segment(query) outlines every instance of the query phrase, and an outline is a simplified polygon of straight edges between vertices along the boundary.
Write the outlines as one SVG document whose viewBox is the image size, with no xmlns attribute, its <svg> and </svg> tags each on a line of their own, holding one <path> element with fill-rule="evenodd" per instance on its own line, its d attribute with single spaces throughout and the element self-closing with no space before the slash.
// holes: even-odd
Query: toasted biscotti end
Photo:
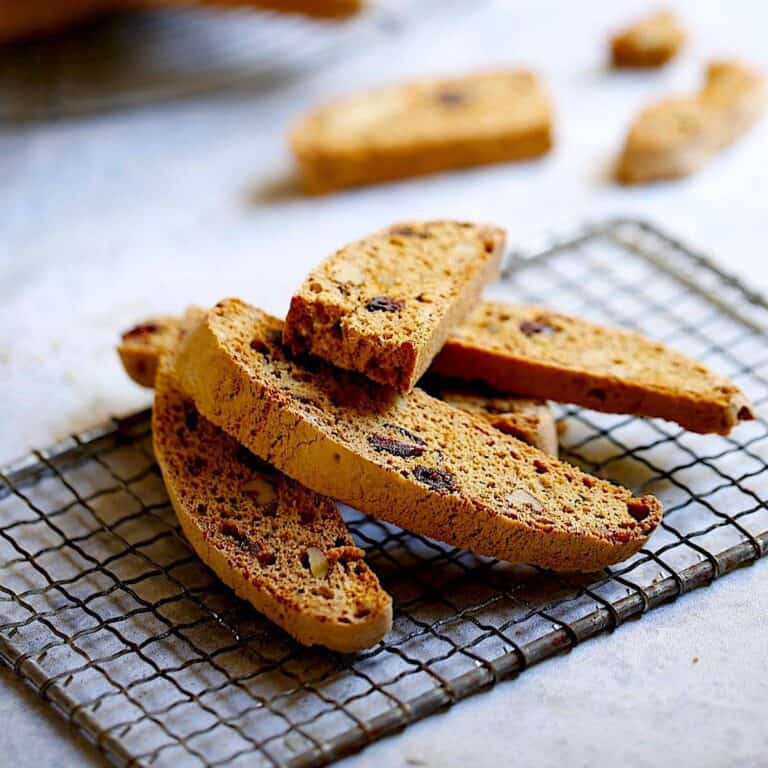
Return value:
<svg viewBox="0 0 768 768">
<path fill-rule="evenodd" d="M 235 298 L 219 302 L 182 342 L 175 365 L 181 388 L 192 398 L 201 413 L 255 453 L 303 485 L 411 531 L 489 556 L 566 571 L 593 571 L 626 558 L 640 548 L 661 519 L 662 506 L 655 497 L 633 498 L 630 491 L 580 471 L 417 389 L 405 396 L 375 384 L 358 374 L 341 371 L 315 358 L 308 358 L 309 368 L 290 357 L 281 343 L 282 322 Z"/>
<path fill-rule="evenodd" d="M 154 383 L 160 358 L 176 349 L 181 339 L 191 326 L 200 321 L 205 316 L 205 310 L 194 306 L 187 309 L 183 317 L 163 316 L 150 318 L 123 333 L 117 350 L 124 368 L 131 379 L 142 386 L 150 388 L 154 387 Z"/>
<path fill-rule="evenodd" d="M 289 140 L 299 168 L 304 191 L 310 194 L 321 194 L 344 188 L 471 166 L 532 158 L 546 153 L 552 145 L 552 111 L 549 99 L 537 77 L 529 71 L 516 70 L 484 73 L 446 79 L 423 80 L 385 88 L 349 97 L 316 109 L 298 120 L 290 131 Z"/>
<path fill-rule="evenodd" d="M 631 26 L 611 38 L 611 59 L 614 67 L 660 67 L 677 55 L 685 40 L 685 31 L 675 15 L 669 11 L 660 11 L 638 21 Z"/>
<path fill-rule="evenodd" d="M 638 333 L 596 325 L 586 320 L 557 313 L 543 307 L 483 302 L 454 332 L 433 363 L 432 371 L 447 376 L 476 379 L 500 390 L 524 396 L 576 404 L 599 411 L 668 419 L 693 432 L 728 434 L 739 422 L 754 419 L 753 408 L 744 394 L 733 383 L 694 360 Z"/>
<path fill-rule="evenodd" d="M 359 371 L 375 381 L 403 391 L 412 389 L 444 342 L 453 326 L 465 316 L 478 299 L 483 287 L 497 276 L 505 240 L 505 231 L 499 227 L 451 221 L 401 223 L 340 249 L 312 271 L 292 298 L 284 329 L 284 341 L 294 354 L 311 353 L 345 369 Z"/>
<path fill-rule="evenodd" d="M 363 560 L 364 552 L 356 547 L 334 502 L 307 489 L 263 463 L 203 417 L 176 386 L 170 367 L 162 363 L 157 377 L 153 422 L 154 451 L 171 501 L 185 535 L 199 557 L 234 591 L 301 643 L 350 652 L 367 648 L 381 640 L 391 627 L 392 613 L 391 599 Z"/>
</svg>

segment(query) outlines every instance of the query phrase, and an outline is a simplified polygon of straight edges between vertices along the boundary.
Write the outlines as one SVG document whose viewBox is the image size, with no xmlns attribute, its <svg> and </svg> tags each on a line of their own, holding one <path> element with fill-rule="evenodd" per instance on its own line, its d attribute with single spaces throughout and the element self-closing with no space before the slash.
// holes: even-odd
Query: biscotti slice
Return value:
<svg viewBox="0 0 768 768">
<path fill-rule="evenodd" d="M 193 403 L 181 395 L 165 357 L 157 374 L 152 424 L 154 450 L 170 500 L 186 537 L 200 558 L 235 592 L 304 645 L 318 644 L 344 653 L 364 649 L 381 640 L 391 627 L 392 613 L 391 599 L 363 560 L 364 552 L 356 547 L 334 502 L 309 490 L 266 465 L 197 413 Z"/>
<path fill-rule="evenodd" d="M 514 436 L 554 456 L 558 454 L 556 424 L 551 410 L 545 402 L 501 395 L 497 393 L 481 392 L 476 388 L 470 388 L 457 381 L 430 381 L 429 393 L 471 414 L 482 418 L 501 431 Z M 206 311 L 191 307 L 183 318 L 167 317 L 151 318 L 125 333 L 118 349 L 125 370 L 134 381 L 142 386 L 153 387 L 158 363 L 161 356 L 176 349 L 187 328 L 202 319 Z"/>
<path fill-rule="evenodd" d="M 296 158 L 305 192 L 313 194 L 326 193 L 338 189 L 477 165 L 526 159 L 546 154 L 552 144 L 552 112 L 549 100 L 536 76 L 528 71 L 514 70 L 483 73 L 446 79 L 423 80 L 359 94 L 316 109 L 300 119 L 290 131 L 290 143 Z"/>
<path fill-rule="evenodd" d="M 675 15 L 669 11 L 660 11 L 637 21 L 631 26 L 611 38 L 611 58 L 614 67 L 660 67 L 678 54 L 685 40 L 685 32 Z"/>
<path fill-rule="evenodd" d="M 734 384 L 696 361 L 642 335 L 622 329 L 602 327 L 582 319 L 557 313 L 541 307 L 500 303 L 481 303 L 461 326 L 457 327 L 433 363 L 432 371 L 445 376 L 482 381 L 499 390 L 525 396 L 581 405 L 599 411 L 668 419 L 693 432 L 727 434 L 738 422 L 754 418 L 750 402 Z"/>
<path fill-rule="evenodd" d="M 290 358 L 281 343 L 282 322 L 234 298 L 220 302 L 183 340 L 175 363 L 179 384 L 205 416 L 266 461 L 308 487 L 407 529 L 484 555 L 562 570 L 592 571 L 625 558 L 639 549 L 661 519 L 661 505 L 655 497 L 633 498 L 630 492 L 561 462 L 417 388 L 406 396 L 310 357 L 303 365 Z"/>
<path fill-rule="evenodd" d="M 635 120 L 629 131 L 617 170 L 618 179 L 626 184 L 681 177 L 691 174 L 700 168 L 722 148 L 733 142 L 756 122 L 765 109 L 764 77 L 735 62 L 715 62 L 709 66 L 706 83 L 698 95 L 665 99 L 644 109 Z"/>
<path fill-rule="evenodd" d="M 468 386 L 458 382 L 437 377 L 435 381 L 429 381 L 426 387 L 428 393 L 451 405 L 486 421 L 495 428 L 541 450 L 549 455 L 557 457 L 559 451 L 556 421 L 550 407 L 545 401 L 525 398 L 488 391 L 483 386 Z"/>
<path fill-rule="evenodd" d="M 451 328 L 463 318 L 477 301 L 484 285 L 496 278 L 505 243 L 505 231 L 499 228 L 462 222 L 436 221 L 432 222 L 399 224 L 342 248 L 313 270 L 292 298 L 284 329 L 284 341 L 294 354 L 312 353 L 342 368 L 362 372 L 373 380 L 409 392 L 427 368 L 447 337 Z"/>
</svg>

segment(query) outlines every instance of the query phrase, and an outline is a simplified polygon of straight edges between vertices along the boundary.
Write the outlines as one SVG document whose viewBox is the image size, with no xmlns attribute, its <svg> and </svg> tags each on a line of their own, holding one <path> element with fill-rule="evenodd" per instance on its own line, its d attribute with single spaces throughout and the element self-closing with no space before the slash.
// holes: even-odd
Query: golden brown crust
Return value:
<svg viewBox="0 0 768 768">
<path fill-rule="evenodd" d="M 592 571 L 625 558 L 640 548 L 661 518 L 661 504 L 652 496 L 634 500 L 627 491 L 557 460 L 418 389 L 403 396 L 313 359 L 311 370 L 289 358 L 281 344 L 282 322 L 236 299 L 221 301 L 183 341 L 176 364 L 180 385 L 194 400 L 200 412 L 268 462 L 306 486 L 409 530 L 490 556 L 564 570 Z"/>
<path fill-rule="evenodd" d="M 505 232 L 500 228 L 462 222 L 436 221 L 402 223 L 342 248 L 313 270 L 293 297 L 285 323 L 284 340 L 294 354 L 312 353 L 342 368 L 361 372 L 373 380 L 405 392 L 412 389 L 444 342 L 453 326 L 465 316 L 476 302 L 485 284 L 496 277 L 505 242 Z"/>
<path fill-rule="evenodd" d="M 177 387 L 167 357 L 157 373 L 153 425 L 154 450 L 171 502 L 187 539 L 201 559 L 233 590 L 304 645 L 318 644 L 345 653 L 367 648 L 381 640 L 391 626 L 391 599 L 363 560 L 363 551 L 355 547 L 335 504 L 328 498 L 315 494 L 264 464 L 200 415 Z"/>
<path fill-rule="evenodd" d="M 730 144 L 752 127 L 765 110 L 765 85 L 763 76 L 736 62 L 722 61 L 709 64 L 705 84 L 699 94 L 664 99 L 643 109 L 632 124 L 617 168 L 617 179 L 624 183 L 638 183 L 686 176 L 698 170 L 722 148 Z"/>
<path fill-rule="evenodd" d="M 675 15 L 668 11 L 660 11 L 637 21 L 631 26 L 611 38 L 611 59 L 614 67 L 660 67 L 677 55 L 685 40 L 685 32 Z"/>
<path fill-rule="evenodd" d="M 483 303 L 476 308 L 465 323 L 459 326 L 434 361 L 432 371 L 443 375 L 481 380 L 500 390 L 531 397 L 573 403 L 600 411 L 669 419 L 694 432 L 727 434 L 739 421 L 754 418 L 748 399 L 735 385 L 691 359 L 641 335 L 620 329 L 611 329 L 535 306 Z"/>
<path fill-rule="evenodd" d="M 301 118 L 291 129 L 290 142 L 300 170 L 304 190 L 311 194 L 321 194 L 348 187 L 426 174 L 451 169 L 531 158 L 547 153 L 552 144 L 552 115 L 549 100 L 535 75 L 526 71 L 500 71 L 439 80 L 423 80 L 357 95 L 319 108 Z"/>
</svg>

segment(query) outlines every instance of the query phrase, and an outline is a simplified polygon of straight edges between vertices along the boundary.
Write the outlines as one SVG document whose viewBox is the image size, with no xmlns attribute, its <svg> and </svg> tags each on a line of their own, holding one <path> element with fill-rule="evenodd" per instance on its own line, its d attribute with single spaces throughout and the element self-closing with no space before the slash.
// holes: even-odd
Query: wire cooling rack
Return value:
<svg viewBox="0 0 768 768">
<path fill-rule="evenodd" d="M 91 112 L 138 106 L 149 102 L 196 95 L 235 86 L 248 89 L 249 94 L 273 87 L 286 79 L 315 69 L 336 57 L 411 28 L 415 24 L 427 21 L 431 24 L 449 20 L 459 10 L 466 14 L 466 7 L 455 0 L 422 0 L 417 4 L 402 0 L 371 0 L 364 11 L 347 21 L 330 21 L 249 9 L 203 8 L 165 9 L 113 13 L 56 36 L 0 49 L 0 121 L 23 121 L 49 119 Z"/>
<path fill-rule="evenodd" d="M 0 472 L 0 653 L 9 666 L 120 766 L 314 766 L 326 763 L 597 634 L 761 557 L 768 547 L 767 425 L 763 418 L 742 426 L 730 437 L 691 435 L 666 422 L 641 420 L 561 407 L 563 456 L 600 475 L 661 497 L 667 514 L 646 548 L 629 560 L 598 574 L 571 577 L 474 556 L 346 510 L 348 525 L 395 602 L 395 625 L 386 640 L 367 652 L 347 656 L 301 647 L 228 591 L 194 556 L 177 526 L 152 455 L 147 411 L 34 454 Z M 645 224 L 615 221 L 511 266 L 495 292 L 510 299 L 542 303 L 648 333 L 702 359 L 737 382 L 761 409 L 768 393 L 768 304 L 702 258 Z"/>
</svg>

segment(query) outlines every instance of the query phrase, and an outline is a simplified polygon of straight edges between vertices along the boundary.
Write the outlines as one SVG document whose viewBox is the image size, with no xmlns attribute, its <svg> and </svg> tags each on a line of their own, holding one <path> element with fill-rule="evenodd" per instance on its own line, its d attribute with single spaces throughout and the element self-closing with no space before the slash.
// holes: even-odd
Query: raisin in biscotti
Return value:
<svg viewBox="0 0 768 768">
<path fill-rule="evenodd" d="M 554 456 L 558 453 L 556 426 L 551 409 L 545 402 L 482 392 L 474 387 L 468 387 L 460 382 L 446 380 L 430 382 L 430 394 L 473 415 L 483 418 L 494 427 Z M 161 356 L 175 350 L 187 329 L 201 320 L 205 313 L 202 309 L 190 308 L 183 318 L 167 317 L 151 318 L 125 333 L 118 349 L 125 371 L 137 383 L 146 387 L 153 387 L 158 363 Z"/>
<path fill-rule="evenodd" d="M 630 27 L 620 32 L 611 39 L 611 47 L 612 63 L 614 67 L 659 67 L 666 63 L 678 53 L 685 41 L 685 32 L 674 14 L 668 11 L 660 11 L 638 21 Z"/>
<path fill-rule="evenodd" d="M 500 71 L 447 79 L 424 80 L 356 95 L 316 109 L 298 121 L 290 131 L 290 142 L 297 160 L 305 193 L 326 193 L 338 189 L 477 165 L 526 159 L 545 154 L 552 146 L 552 113 L 549 100 L 535 75 L 526 71 Z"/>
<path fill-rule="evenodd" d="M 754 418 L 750 402 L 735 385 L 694 360 L 639 334 L 620 329 L 599 326 L 582 319 L 556 313 L 540 307 L 499 303 L 481 303 L 471 314 L 467 321 L 456 329 L 433 363 L 432 371 L 443 375 L 482 381 L 500 390 L 526 396 L 576 404 L 600 411 L 668 419 L 693 432 L 727 434 L 740 421 Z"/>
<path fill-rule="evenodd" d="M 558 445 L 557 426 L 551 408 L 545 401 L 487 392 L 481 386 L 461 386 L 460 382 L 441 380 L 429 382 L 426 388 L 430 394 L 466 412 L 483 419 L 495 428 L 533 446 L 554 457 L 558 456 Z"/>
<path fill-rule="evenodd" d="M 569 466 L 418 389 L 407 395 L 376 385 L 358 374 L 341 371 L 313 357 L 302 364 L 290 359 L 281 343 L 282 322 L 234 298 L 220 302 L 182 341 L 175 365 L 180 386 L 194 401 L 200 412 L 266 461 L 308 487 L 412 531 L 490 556 L 563 570 L 591 571 L 626 558 L 642 545 L 661 518 L 661 504 L 653 497 L 633 498 L 628 491 Z"/>
<path fill-rule="evenodd" d="M 284 341 L 295 354 L 309 352 L 346 369 L 360 371 L 373 380 L 409 392 L 427 368 L 447 337 L 451 328 L 465 316 L 476 302 L 484 286 L 496 277 L 505 241 L 505 231 L 499 228 L 467 223 L 435 222 L 399 224 L 342 248 L 313 270 L 293 297 L 285 323 Z"/>
<path fill-rule="evenodd" d="M 381 640 L 391 626 L 391 599 L 363 560 L 364 552 L 356 547 L 334 502 L 307 489 L 263 463 L 219 429 L 199 415 L 193 404 L 179 391 L 165 357 L 158 370 L 152 423 L 154 450 L 171 502 L 185 535 L 199 557 L 235 592 L 304 645 L 319 644 L 338 651 L 349 652 L 366 648 Z"/>
<path fill-rule="evenodd" d="M 624 183 L 638 183 L 686 176 L 698 170 L 720 150 L 748 131 L 765 110 L 765 83 L 761 75 L 735 62 L 713 62 L 708 69 L 705 85 L 697 95 L 665 99 L 646 108 L 637 117 L 630 128 L 617 169 L 617 178 Z"/>
</svg>

